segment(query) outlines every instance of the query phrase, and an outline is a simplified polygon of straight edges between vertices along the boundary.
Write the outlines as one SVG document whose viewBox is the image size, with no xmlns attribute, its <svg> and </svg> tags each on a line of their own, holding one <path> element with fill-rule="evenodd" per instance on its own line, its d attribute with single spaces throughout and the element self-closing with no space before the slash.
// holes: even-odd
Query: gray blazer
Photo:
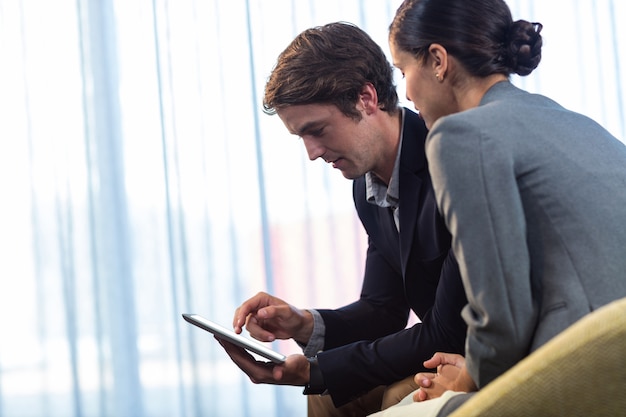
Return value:
<svg viewBox="0 0 626 417">
<path fill-rule="evenodd" d="M 479 387 L 484 386 L 582 316 L 613 300 L 626 296 L 626 146 L 589 118 L 567 110 L 548 98 L 523 91 L 508 82 L 500 82 L 488 90 L 479 107 L 442 118 L 435 123 L 427 139 L 426 150 L 438 205 L 453 236 L 453 246 L 459 265 L 469 304 L 462 312 L 469 327 L 466 342 L 466 364 L 469 372 Z"/>
</svg>

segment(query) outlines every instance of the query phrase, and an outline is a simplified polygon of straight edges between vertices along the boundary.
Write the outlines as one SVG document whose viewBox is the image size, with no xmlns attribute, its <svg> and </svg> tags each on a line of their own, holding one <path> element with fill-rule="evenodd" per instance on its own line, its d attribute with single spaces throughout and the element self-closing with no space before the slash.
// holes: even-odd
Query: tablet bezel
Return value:
<svg viewBox="0 0 626 417">
<path fill-rule="evenodd" d="M 275 363 L 280 364 L 284 363 L 286 356 L 279 353 L 256 341 L 249 339 L 203 317 L 197 314 L 189 313 L 181 314 L 186 321 L 236 345 L 259 355 Z"/>
</svg>

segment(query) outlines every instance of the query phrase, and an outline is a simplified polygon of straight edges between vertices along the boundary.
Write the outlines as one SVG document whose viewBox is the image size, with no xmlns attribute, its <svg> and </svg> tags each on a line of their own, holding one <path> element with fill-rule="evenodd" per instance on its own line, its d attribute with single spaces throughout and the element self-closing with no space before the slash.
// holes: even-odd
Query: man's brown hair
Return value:
<svg viewBox="0 0 626 417">
<path fill-rule="evenodd" d="M 264 112 L 272 114 L 286 106 L 310 104 L 335 104 L 342 113 L 357 120 L 361 117 L 355 106 L 362 87 L 369 82 L 376 88 L 380 108 L 394 114 L 398 107 L 398 99 L 395 85 L 393 81 L 393 69 L 380 46 L 374 42 L 368 34 L 353 24 L 342 22 L 337 22 L 308 29 L 299 34 L 279 56 L 266 85 L 263 103 Z"/>
</svg>

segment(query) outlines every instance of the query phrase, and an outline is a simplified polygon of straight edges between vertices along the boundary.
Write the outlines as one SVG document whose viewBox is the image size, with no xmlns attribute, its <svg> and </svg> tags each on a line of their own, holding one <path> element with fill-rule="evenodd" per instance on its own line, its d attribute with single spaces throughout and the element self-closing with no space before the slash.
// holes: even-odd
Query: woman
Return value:
<svg viewBox="0 0 626 417">
<path fill-rule="evenodd" d="M 512 19 L 508 6 L 502 0 L 406 0 L 400 7 L 390 27 L 389 41 L 394 63 L 406 78 L 407 98 L 412 101 L 429 128 L 426 150 L 438 205 L 453 236 L 453 248 L 458 259 L 469 302 L 462 315 L 468 324 L 465 357 L 438 353 L 424 365 L 439 372 L 418 374 L 415 381 L 422 387 L 414 395 L 416 402 L 437 397 L 446 391 L 471 392 L 481 388 L 584 315 L 612 301 L 626 296 L 626 147 L 593 120 L 567 110 L 550 99 L 518 89 L 509 82 L 509 74 L 529 75 L 541 60 L 542 24 Z"/>
</svg>

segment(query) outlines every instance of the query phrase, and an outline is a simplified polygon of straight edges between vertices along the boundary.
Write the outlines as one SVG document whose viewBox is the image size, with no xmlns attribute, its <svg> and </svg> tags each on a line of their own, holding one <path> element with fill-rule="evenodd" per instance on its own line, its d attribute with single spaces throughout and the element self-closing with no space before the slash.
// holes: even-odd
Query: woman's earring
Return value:
<svg viewBox="0 0 626 417">
<path fill-rule="evenodd" d="M 435 76 L 437 80 L 441 82 L 442 80 L 443 82 L 443 77 L 441 77 L 439 73 L 436 73 Z"/>
</svg>

